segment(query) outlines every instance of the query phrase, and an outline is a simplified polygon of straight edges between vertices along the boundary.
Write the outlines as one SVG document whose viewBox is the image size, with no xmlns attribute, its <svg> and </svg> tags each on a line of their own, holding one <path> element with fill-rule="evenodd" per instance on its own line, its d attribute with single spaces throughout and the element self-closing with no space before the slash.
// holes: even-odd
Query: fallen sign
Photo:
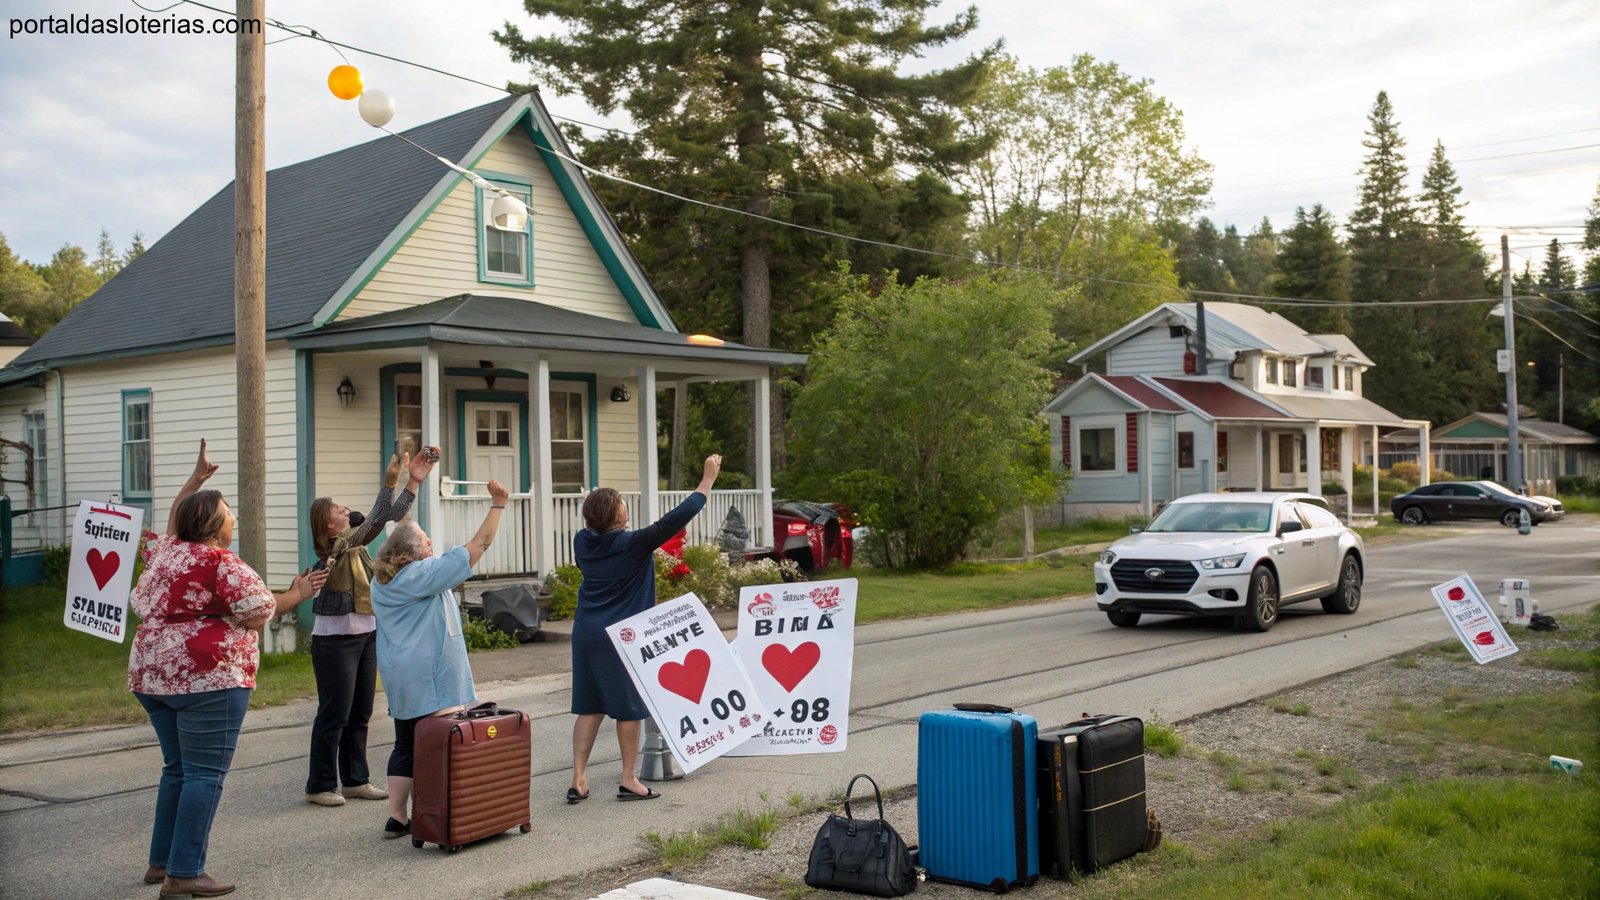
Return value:
<svg viewBox="0 0 1600 900">
<path fill-rule="evenodd" d="M 1433 595 L 1457 636 L 1474 660 L 1481 665 L 1493 660 L 1517 653 L 1518 649 L 1509 639 L 1502 624 L 1469 576 L 1464 574 L 1432 588 Z"/>
</svg>

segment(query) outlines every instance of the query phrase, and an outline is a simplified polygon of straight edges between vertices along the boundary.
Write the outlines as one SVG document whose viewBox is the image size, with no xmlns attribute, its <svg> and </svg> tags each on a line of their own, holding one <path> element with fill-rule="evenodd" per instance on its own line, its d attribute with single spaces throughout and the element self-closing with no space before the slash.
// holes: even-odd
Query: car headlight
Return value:
<svg viewBox="0 0 1600 900">
<path fill-rule="evenodd" d="M 1112 549 L 1108 549 L 1101 552 L 1099 556 L 1099 563 L 1106 565 L 1112 565 L 1117 559 L 1116 553 Z"/>
<path fill-rule="evenodd" d="M 1248 554 L 1238 554 L 1197 561 L 1202 570 L 1234 569 L 1240 566 Z"/>
</svg>

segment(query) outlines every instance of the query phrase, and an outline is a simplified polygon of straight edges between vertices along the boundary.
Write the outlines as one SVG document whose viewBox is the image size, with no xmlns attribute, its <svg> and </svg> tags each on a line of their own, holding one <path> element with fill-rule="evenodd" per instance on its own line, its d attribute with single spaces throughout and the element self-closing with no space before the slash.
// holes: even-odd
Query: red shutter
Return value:
<svg viewBox="0 0 1600 900">
<path fill-rule="evenodd" d="M 1126 430 L 1127 472 L 1132 473 L 1138 472 L 1138 414 L 1129 412 L 1126 416 Z"/>
<path fill-rule="evenodd" d="M 1070 417 L 1060 416 L 1061 430 L 1062 466 L 1068 470 L 1072 469 Z"/>
</svg>

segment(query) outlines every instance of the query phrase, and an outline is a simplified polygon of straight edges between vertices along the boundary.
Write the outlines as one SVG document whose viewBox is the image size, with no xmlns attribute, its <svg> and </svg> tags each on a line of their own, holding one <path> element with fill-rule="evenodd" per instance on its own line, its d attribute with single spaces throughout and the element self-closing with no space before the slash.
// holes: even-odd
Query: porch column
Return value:
<svg viewBox="0 0 1600 900">
<path fill-rule="evenodd" d="M 1217 457 L 1218 437 L 1218 426 L 1214 419 L 1211 425 L 1211 448 L 1209 464 L 1209 470 L 1210 492 L 1216 492 L 1220 491 L 1218 463 Z"/>
<path fill-rule="evenodd" d="M 442 399 L 440 361 L 436 347 L 430 342 L 422 347 L 421 360 L 422 419 L 422 440 L 424 445 L 442 446 L 442 428 L 441 419 Z M 437 467 L 428 481 L 419 487 L 421 508 L 418 524 L 426 531 L 439 528 L 443 521 Z M 435 533 L 430 536 L 440 539 L 434 544 L 434 556 L 442 555 L 445 544 L 445 535 Z M 457 453 L 463 453 L 465 448 L 455 448 Z"/>
<path fill-rule="evenodd" d="M 1353 477 L 1355 436 L 1354 427 L 1348 427 L 1340 430 L 1340 481 L 1345 491 L 1346 503 L 1346 518 L 1347 524 L 1353 520 Z"/>
<path fill-rule="evenodd" d="M 1256 437 L 1256 453 L 1257 491 L 1265 491 L 1268 481 L 1269 460 L 1267 454 L 1266 428 L 1264 424 L 1258 426 Z"/>
<path fill-rule="evenodd" d="M 1150 446 L 1153 442 L 1153 412 L 1146 411 L 1142 415 L 1142 439 L 1139 444 L 1140 464 L 1142 475 L 1141 507 L 1143 516 L 1148 520 L 1152 516 L 1153 504 L 1153 473 L 1151 469 L 1152 455 Z"/>
<path fill-rule="evenodd" d="M 553 571 L 557 560 L 555 543 L 557 529 L 554 515 L 552 461 L 549 437 L 550 407 L 550 366 L 547 358 L 538 355 L 529 367 L 528 389 L 529 393 L 527 432 L 527 444 L 531 457 L 533 521 L 532 553 L 534 570 L 542 577 Z"/>
<path fill-rule="evenodd" d="M 636 369 L 638 406 L 639 472 L 640 506 L 634 527 L 643 527 L 659 519 L 659 480 L 657 450 L 656 404 L 656 372 L 653 365 L 645 364 Z"/>
<path fill-rule="evenodd" d="M 756 442 L 754 457 L 756 463 L 755 482 L 760 493 L 758 518 L 752 537 L 755 546 L 776 546 L 776 536 L 770 534 L 773 521 L 773 497 L 771 481 L 771 447 L 770 376 L 762 376 L 756 380 L 756 399 L 754 412 L 756 424 L 754 431 Z"/>
<path fill-rule="evenodd" d="M 1372 477 L 1373 514 L 1375 518 L 1380 517 L 1381 501 L 1379 490 L 1379 432 L 1377 424 L 1371 427 L 1373 458 L 1371 467 Z"/>
<path fill-rule="evenodd" d="M 1314 423 L 1304 428 L 1305 438 L 1305 460 L 1307 475 L 1307 492 L 1315 496 L 1322 496 L 1321 449 L 1321 430 L 1319 424 Z"/>
<path fill-rule="evenodd" d="M 1420 485 L 1427 485 L 1431 483 L 1431 421 L 1423 423 L 1419 431 L 1420 467 Z"/>
</svg>

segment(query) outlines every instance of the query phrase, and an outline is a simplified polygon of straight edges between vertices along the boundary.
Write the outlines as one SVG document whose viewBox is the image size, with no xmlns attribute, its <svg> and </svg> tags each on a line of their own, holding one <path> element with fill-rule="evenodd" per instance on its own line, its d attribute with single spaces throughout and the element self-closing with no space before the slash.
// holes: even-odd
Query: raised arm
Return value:
<svg viewBox="0 0 1600 900">
<path fill-rule="evenodd" d="M 674 534 L 685 527 L 702 510 L 709 499 L 712 487 L 719 473 L 722 459 L 720 455 L 714 454 L 706 458 L 701 481 L 693 493 L 672 510 L 664 514 L 654 523 L 638 530 L 635 534 L 633 547 L 647 546 L 652 550 L 661 546 Z"/>
<path fill-rule="evenodd" d="M 472 538 L 464 545 L 468 553 L 470 565 L 475 566 L 492 542 L 498 529 L 503 511 L 508 503 L 509 491 L 496 480 L 490 480 L 487 489 L 491 498 L 491 506 L 483 522 Z"/>
<path fill-rule="evenodd" d="M 218 471 L 218 465 L 208 461 L 206 455 L 207 441 L 202 437 L 194 470 L 173 501 L 169 511 L 166 534 L 176 535 L 175 515 L 177 507 L 186 499 L 200 490 L 204 483 Z"/>
<path fill-rule="evenodd" d="M 408 452 L 392 456 L 384 475 L 384 482 L 380 487 L 371 511 L 349 543 L 349 546 L 361 546 L 373 540 L 388 523 L 404 520 L 416 496 L 420 485 L 431 471 L 434 462 L 420 454 L 413 460 Z M 410 476 L 406 489 L 396 496 L 395 490 L 402 474 L 408 472 Z"/>
</svg>

